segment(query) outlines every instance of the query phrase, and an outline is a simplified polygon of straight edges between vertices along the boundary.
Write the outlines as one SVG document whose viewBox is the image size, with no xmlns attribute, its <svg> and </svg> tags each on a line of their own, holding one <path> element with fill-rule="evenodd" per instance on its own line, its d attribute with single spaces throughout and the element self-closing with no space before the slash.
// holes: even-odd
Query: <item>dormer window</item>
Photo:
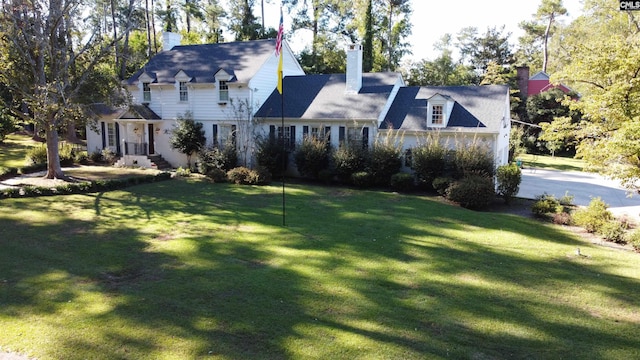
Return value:
<svg viewBox="0 0 640 360">
<path fill-rule="evenodd" d="M 447 126 L 448 122 L 453 106 L 454 101 L 450 97 L 439 94 L 435 94 L 435 95 L 428 99 L 427 100 L 427 106 L 426 123 L 427 127 L 443 128 Z"/>
<path fill-rule="evenodd" d="M 229 99 L 229 90 L 227 81 L 219 81 L 219 101 L 222 102 L 226 103 Z"/>
<path fill-rule="evenodd" d="M 179 98 L 180 102 L 187 102 L 188 100 L 188 91 L 187 82 L 183 81 L 180 81 L 179 84 Z"/>
<path fill-rule="evenodd" d="M 148 82 L 143 82 L 142 87 L 143 85 L 143 91 L 142 89 L 143 95 L 143 102 L 147 103 L 151 102 L 151 96 L 150 83 Z"/>
<path fill-rule="evenodd" d="M 433 105 L 432 107 L 431 122 L 432 125 L 443 125 L 444 123 L 444 116 L 443 105 Z"/>
</svg>

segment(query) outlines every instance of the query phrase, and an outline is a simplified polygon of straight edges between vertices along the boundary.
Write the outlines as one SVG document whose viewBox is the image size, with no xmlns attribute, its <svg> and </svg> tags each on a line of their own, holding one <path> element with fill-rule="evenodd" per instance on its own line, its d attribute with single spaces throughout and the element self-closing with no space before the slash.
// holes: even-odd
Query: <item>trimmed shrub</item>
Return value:
<svg viewBox="0 0 640 360">
<path fill-rule="evenodd" d="M 69 144 L 65 143 L 59 145 L 59 154 L 60 162 L 61 166 L 69 166 L 73 165 L 75 158 L 75 152 L 73 146 Z M 46 164 L 46 159 L 45 162 Z"/>
<path fill-rule="evenodd" d="M 236 184 L 249 184 L 250 182 L 250 169 L 249 169 L 245 167 L 237 167 L 233 169 L 232 169 L 227 172 L 227 178 L 232 182 Z"/>
<path fill-rule="evenodd" d="M 498 195 L 504 199 L 505 203 L 509 204 L 513 198 L 518 193 L 520 184 L 522 179 L 521 169 L 514 163 L 509 164 L 498 167 L 496 174 L 498 184 L 497 191 Z"/>
<path fill-rule="evenodd" d="M 453 178 L 445 177 L 438 177 L 433 180 L 432 185 L 433 189 L 437 191 L 437 193 L 441 195 L 442 196 L 446 196 L 447 190 L 455 180 Z"/>
<path fill-rule="evenodd" d="M 432 141 L 419 147 L 413 148 L 411 153 L 412 161 L 412 167 L 420 183 L 431 187 L 436 178 L 441 178 L 445 176 L 447 149 L 436 141 Z"/>
<path fill-rule="evenodd" d="M 461 205 L 462 207 L 476 210 L 483 209 L 489 206 L 495 197 L 495 192 L 492 178 L 479 174 L 469 174 L 463 178 L 453 183 L 447 190 L 447 198 Z"/>
<path fill-rule="evenodd" d="M 209 146 L 202 149 L 198 154 L 198 172 L 208 176 L 209 173 L 215 169 L 223 170 L 225 172 L 236 167 L 237 165 L 237 153 L 232 143 L 228 143 L 222 148 L 213 146 Z"/>
<path fill-rule="evenodd" d="M 287 165 L 289 153 L 283 150 L 283 146 L 282 141 L 275 140 L 275 137 L 268 137 L 264 138 L 258 138 L 257 143 L 256 158 L 258 165 L 267 169 L 272 174 L 281 174 L 283 170 L 283 164 L 285 169 Z"/>
<path fill-rule="evenodd" d="M 636 251 L 640 252 L 640 229 L 637 229 L 633 231 L 626 234 L 625 238 L 626 242 L 630 244 L 634 249 Z"/>
<path fill-rule="evenodd" d="M 310 137 L 306 137 L 297 148 L 294 154 L 294 159 L 297 169 L 301 176 L 312 179 L 318 179 L 321 171 L 325 170 L 329 167 L 331 148 L 327 141 Z"/>
<path fill-rule="evenodd" d="M 411 191 L 414 187 L 414 177 L 412 174 L 400 172 L 395 174 L 391 176 L 390 184 L 392 188 L 398 191 L 405 192 Z"/>
<path fill-rule="evenodd" d="M 531 209 L 534 216 L 539 217 L 544 217 L 550 214 L 555 214 L 563 212 L 564 208 L 555 196 L 544 193 L 544 194 L 536 196 L 536 200 L 533 204 Z"/>
<path fill-rule="evenodd" d="M 607 210 L 608 206 L 600 197 L 592 199 L 588 206 L 585 208 L 578 209 L 573 215 L 574 223 L 578 226 L 585 228 L 589 233 L 600 233 L 600 231 L 606 223 L 612 221 L 614 218 L 611 212 Z"/>
<path fill-rule="evenodd" d="M 176 176 L 183 177 L 190 177 L 191 175 L 191 170 L 187 168 L 178 167 L 176 170 Z"/>
<path fill-rule="evenodd" d="M 102 152 L 98 151 L 95 151 L 90 154 L 89 155 L 90 160 L 95 163 L 98 163 L 103 162 L 104 158 L 103 160 Z"/>
<path fill-rule="evenodd" d="M 348 182 L 352 180 L 352 175 L 357 172 L 365 171 L 368 165 L 369 155 L 368 149 L 357 146 L 342 146 L 333 152 L 332 158 L 335 169 L 335 173 L 339 180 L 344 182 Z"/>
<path fill-rule="evenodd" d="M 237 167 L 227 172 L 227 178 L 232 182 L 239 185 L 257 185 L 266 184 L 271 181 L 271 175 L 266 168 L 259 168 L 255 170 L 250 169 L 245 167 Z"/>
<path fill-rule="evenodd" d="M 17 176 L 18 174 L 18 169 L 16 168 L 10 168 L 0 167 L 0 180 L 2 180 Z"/>
<path fill-rule="evenodd" d="M 214 183 L 223 183 L 228 181 L 227 174 L 224 170 L 216 168 L 214 168 L 207 172 L 206 176 L 211 179 Z"/>
<path fill-rule="evenodd" d="M 251 184 L 258 185 L 265 185 L 270 183 L 272 179 L 272 176 L 270 172 L 266 168 L 258 166 L 256 169 L 251 170 L 250 174 L 250 178 Z"/>
<path fill-rule="evenodd" d="M 40 145 L 31 147 L 27 152 L 26 157 L 26 162 L 27 166 L 31 165 L 40 164 L 47 164 L 47 151 L 46 144 L 42 144 Z"/>
<path fill-rule="evenodd" d="M 623 224 L 619 221 L 614 220 L 612 221 L 608 221 L 602 224 L 598 232 L 598 234 L 602 236 L 605 240 L 617 243 L 625 244 L 625 228 Z"/>
<path fill-rule="evenodd" d="M 491 150 L 486 146 L 479 144 L 462 144 L 461 142 L 453 153 L 452 165 L 453 163 L 453 177 L 457 179 L 465 177 L 467 174 L 472 173 L 479 174 L 484 176 L 491 177 L 495 174 L 495 166 Z"/>
<path fill-rule="evenodd" d="M 102 160 L 106 163 L 110 165 L 113 165 L 116 161 L 117 160 L 117 156 L 115 152 L 108 148 L 104 148 L 106 149 L 103 149 L 101 154 L 102 156 Z"/>
<path fill-rule="evenodd" d="M 381 142 L 376 142 L 373 146 L 369 154 L 370 159 L 369 166 L 369 172 L 371 173 L 373 184 L 381 186 L 389 186 L 392 176 L 400 171 L 402 167 L 402 153 L 401 148 L 391 143 Z"/>
<path fill-rule="evenodd" d="M 562 212 L 554 213 L 552 216 L 552 221 L 554 224 L 561 225 L 570 225 L 572 222 L 572 218 L 570 213 L 566 212 Z"/>
<path fill-rule="evenodd" d="M 352 183 L 356 186 L 362 188 L 366 188 L 371 186 L 373 182 L 372 181 L 372 177 L 370 173 L 365 171 L 360 171 L 352 174 L 351 179 L 352 177 Z"/>
<path fill-rule="evenodd" d="M 87 153 L 88 152 L 82 151 L 78 152 L 77 151 L 74 155 L 74 162 L 80 164 L 86 165 L 89 164 L 89 157 Z"/>
<path fill-rule="evenodd" d="M 19 169 L 19 173 L 22 174 L 32 173 L 35 172 L 45 170 L 47 169 L 47 163 L 45 162 L 46 163 L 34 164 L 26 166 L 25 166 Z"/>
</svg>

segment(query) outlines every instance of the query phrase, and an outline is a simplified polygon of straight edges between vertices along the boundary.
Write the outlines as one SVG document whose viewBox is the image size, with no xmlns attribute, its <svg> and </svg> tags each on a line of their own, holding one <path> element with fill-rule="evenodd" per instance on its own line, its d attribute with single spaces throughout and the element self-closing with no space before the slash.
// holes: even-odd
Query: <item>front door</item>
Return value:
<svg viewBox="0 0 640 360">
<path fill-rule="evenodd" d="M 149 150 L 148 152 L 151 156 L 151 154 L 155 154 L 154 143 L 154 124 L 148 124 L 149 144 L 148 143 Z"/>
</svg>

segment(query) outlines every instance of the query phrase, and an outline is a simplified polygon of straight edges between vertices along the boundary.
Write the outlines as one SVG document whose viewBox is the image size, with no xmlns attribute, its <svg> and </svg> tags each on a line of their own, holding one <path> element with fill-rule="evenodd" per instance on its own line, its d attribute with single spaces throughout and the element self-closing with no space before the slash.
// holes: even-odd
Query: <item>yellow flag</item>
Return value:
<svg viewBox="0 0 640 360">
<path fill-rule="evenodd" d="M 279 58 L 278 69 L 277 71 L 278 77 L 277 89 L 281 95 L 283 92 L 283 56 L 281 51 Z"/>
<path fill-rule="evenodd" d="M 280 9 L 281 14 L 277 37 L 276 42 L 276 49 L 275 53 L 279 58 L 277 73 L 278 78 L 277 87 L 279 93 L 282 94 L 283 92 L 283 55 L 282 51 L 283 29 L 283 21 L 282 6 Z"/>
</svg>

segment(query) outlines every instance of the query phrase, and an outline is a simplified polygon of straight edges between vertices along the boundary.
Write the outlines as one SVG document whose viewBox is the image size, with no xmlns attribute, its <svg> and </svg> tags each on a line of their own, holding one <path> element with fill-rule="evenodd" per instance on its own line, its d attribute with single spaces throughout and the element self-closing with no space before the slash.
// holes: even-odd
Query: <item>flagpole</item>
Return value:
<svg viewBox="0 0 640 360">
<path fill-rule="evenodd" d="M 282 50 L 283 36 L 283 21 L 282 4 L 280 10 L 280 20 L 276 42 L 276 54 L 279 57 L 278 62 L 277 77 L 278 75 L 277 84 L 277 89 L 281 96 L 281 114 L 282 154 L 281 152 L 282 160 L 282 227 L 286 226 L 286 216 L 285 193 L 285 173 L 287 161 L 286 150 L 284 122 L 284 109 L 283 64 L 283 54 Z"/>
<path fill-rule="evenodd" d="M 286 145 L 284 139 L 284 132 L 285 134 L 284 125 L 284 84 L 282 84 L 281 103 L 281 125 L 283 137 L 282 138 L 282 226 L 285 227 L 286 225 L 286 217 L 285 184 L 285 174 L 287 158 L 286 153 Z M 281 83 L 284 83 L 283 78 Z M 282 74 L 279 75 L 282 76 Z"/>
</svg>

